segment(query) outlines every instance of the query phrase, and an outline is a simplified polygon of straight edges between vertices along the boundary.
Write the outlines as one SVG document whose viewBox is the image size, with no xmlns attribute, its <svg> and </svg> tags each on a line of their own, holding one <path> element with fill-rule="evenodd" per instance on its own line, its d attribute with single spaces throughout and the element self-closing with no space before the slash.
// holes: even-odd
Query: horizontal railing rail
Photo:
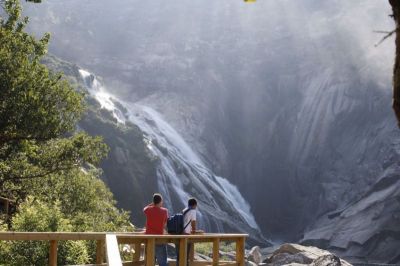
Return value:
<svg viewBox="0 0 400 266">
<path fill-rule="evenodd" d="M 190 265 L 194 266 L 201 265 L 234 265 L 245 266 L 245 241 L 248 236 L 247 234 L 216 234 L 210 233 L 206 234 L 184 235 L 148 235 L 136 232 L 129 233 L 123 232 L 0 232 L 0 241 L 50 241 L 49 260 L 49 266 L 57 266 L 57 249 L 58 241 L 73 240 L 71 241 L 84 240 L 89 240 L 96 241 L 96 265 L 109 265 L 113 266 L 132 265 L 136 265 L 155 266 L 155 244 L 165 244 L 170 243 L 179 244 L 179 266 L 186 265 L 187 257 L 187 245 L 190 244 L 207 242 L 212 243 L 212 261 L 194 261 L 194 249 L 192 248 L 189 257 Z M 236 243 L 236 257 L 234 262 L 220 261 L 219 255 L 220 241 L 232 242 Z M 119 245 L 126 244 L 133 246 L 134 253 L 132 255 L 132 260 L 128 262 L 122 262 Z M 171 261 L 172 266 L 176 264 L 176 261 Z M 142 246 L 145 250 L 142 257 Z M 106 260 L 107 264 L 103 264 Z"/>
</svg>

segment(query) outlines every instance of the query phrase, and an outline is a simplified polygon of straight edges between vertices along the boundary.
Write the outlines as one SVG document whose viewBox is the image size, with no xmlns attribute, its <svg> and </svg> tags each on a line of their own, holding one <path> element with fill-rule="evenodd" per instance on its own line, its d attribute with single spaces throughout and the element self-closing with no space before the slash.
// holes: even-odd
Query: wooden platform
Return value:
<svg viewBox="0 0 400 266">
<path fill-rule="evenodd" d="M 189 260 L 191 266 L 218 265 L 235 265 L 244 266 L 245 262 L 245 241 L 248 235 L 246 234 L 211 234 L 189 235 L 147 235 L 140 233 L 97 232 L 0 232 L 0 241 L 50 241 L 49 260 L 49 266 L 57 266 L 57 245 L 58 241 L 67 240 L 93 240 L 97 241 L 96 259 L 96 265 L 107 265 L 111 266 L 134 265 L 155 266 L 155 244 L 172 243 L 179 244 L 179 255 L 180 257 L 179 266 L 186 266 L 187 256 L 187 243 L 199 243 L 208 242 L 213 244 L 212 261 L 194 261 L 194 250 L 192 249 Z M 219 246 L 221 241 L 231 241 L 236 243 L 236 261 L 220 261 L 219 254 Z M 119 245 L 128 243 L 134 250 L 131 261 L 123 262 L 121 258 Z M 176 265 L 176 261 L 169 261 L 169 265 Z"/>
</svg>

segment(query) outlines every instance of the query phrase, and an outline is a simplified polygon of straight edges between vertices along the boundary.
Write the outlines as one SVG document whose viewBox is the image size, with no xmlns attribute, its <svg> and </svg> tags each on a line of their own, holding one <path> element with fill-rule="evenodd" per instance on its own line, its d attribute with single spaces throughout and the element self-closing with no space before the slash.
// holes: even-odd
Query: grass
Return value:
<svg viewBox="0 0 400 266">
<path fill-rule="evenodd" d="M 195 252 L 199 254 L 206 255 L 204 256 L 212 257 L 212 252 L 213 244 L 211 243 L 196 243 L 195 246 Z M 229 252 L 236 251 L 236 244 L 233 242 L 220 242 L 220 251 L 227 253 Z M 223 260 L 230 260 L 230 258 L 226 256 L 221 256 L 220 259 Z"/>
</svg>

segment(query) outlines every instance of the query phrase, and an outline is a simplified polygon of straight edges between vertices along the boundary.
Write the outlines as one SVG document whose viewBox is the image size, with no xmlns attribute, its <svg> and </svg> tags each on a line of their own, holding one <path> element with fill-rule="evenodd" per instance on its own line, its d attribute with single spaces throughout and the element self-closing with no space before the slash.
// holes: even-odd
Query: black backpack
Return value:
<svg viewBox="0 0 400 266">
<path fill-rule="evenodd" d="M 167 230 L 169 234 L 178 234 L 176 235 L 182 234 L 186 228 L 191 222 L 191 219 L 185 226 L 184 223 L 184 216 L 192 209 L 188 208 L 181 213 L 178 213 L 168 218 L 167 223 Z"/>
</svg>

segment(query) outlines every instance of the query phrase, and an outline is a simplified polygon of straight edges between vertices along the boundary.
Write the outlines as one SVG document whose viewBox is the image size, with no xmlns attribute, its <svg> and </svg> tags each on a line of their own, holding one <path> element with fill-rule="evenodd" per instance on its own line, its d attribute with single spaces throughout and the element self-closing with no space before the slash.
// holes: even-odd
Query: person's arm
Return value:
<svg viewBox="0 0 400 266">
<path fill-rule="evenodd" d="M 191 223 L 191 234 L 195 234 L 196 232 L 196 214 L 197 214 L 196 210 L 192 210 L 194 211 L 190 211 L 192 212 Z"/>
<path fill-rule="evenodd" d="M 166 229 L 167 225 L 168 215 L 166 215 L 164 221 L 163 228 Z"/>
<path fill-rule="evenodd" d="M 169 215 L 168 210 L 166 210 L 166 215 L 165 215 L 163 228 L 164 234 L 168 234 L 167 226 L 167 222 Z"/>
<path fill-rule="evenodd" d="M 143 210 L 144 213 L 146 214 L 148 208 L 154 205 L 155 204 L 151 203 L 147 205 Z"/>
<path fill-rule="evenodd" d="M 196 232 L 196 220 L 192 220 L 191 223 L 191 227 L 192 229 L 191 234 L 195 234 Z"/>
</svg>

